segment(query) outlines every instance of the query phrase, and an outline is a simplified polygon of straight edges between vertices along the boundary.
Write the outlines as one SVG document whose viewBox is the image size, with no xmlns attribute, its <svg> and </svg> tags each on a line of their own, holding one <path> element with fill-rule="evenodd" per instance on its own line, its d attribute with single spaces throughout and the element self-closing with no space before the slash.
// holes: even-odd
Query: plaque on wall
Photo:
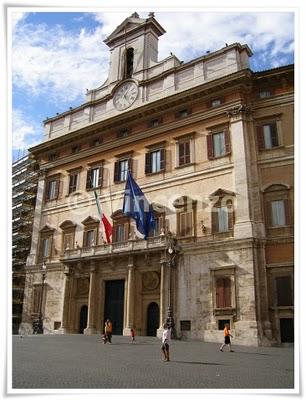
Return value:
<svg viewBox="0 0 306 400">
<path fill-rule="evenodd" d="M 79 278 L 77 281 L 77 296 L 81 296 L 88 295 L 89 291 L 89 278 Z"/>
<path fill-rule="evenodd" d="M 157 272 L 153 271 L 150 271 L 143 274 L 143 285 L 144 289 L 149 290 L 154 290 L 158 288 L 160 279 L 159 280 L 159 275 Z"/>
</svg>

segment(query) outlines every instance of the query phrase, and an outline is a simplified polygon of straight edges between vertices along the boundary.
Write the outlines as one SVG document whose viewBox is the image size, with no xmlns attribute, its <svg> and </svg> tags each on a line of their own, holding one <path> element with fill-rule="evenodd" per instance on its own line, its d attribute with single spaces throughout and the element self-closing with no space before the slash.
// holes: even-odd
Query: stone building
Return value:
<svg viewBox="0 0 306 400">
<path fill-rule="evenodd" d="M 33 319 L 41 310 L 45 333 L 78 333 L 93 334 L 101 331 L 106 318 L 112 318 L 115 334 L 129 334 L 129 328 L 134 327 L 138 335 L 159 335 L 163 321 L 173 318 L 176 336 L 220 343 L 224 323 L 229 322 L 237 344 L 266 345 L 293 341 L 293 124 L 293 65 L 257 72 L 250 71 L 249 62 L 252 52 L 248 46 L 235 43 L 185 63 L 172 54 L 162 61 L 158 61 L 158 40 L 165 32 L 152 13 L 144 20 L 135 13 L 121 23 L 105 41 L 110 50 L 110 66 L 107 80 L 98 88 L 87 92 L 84 104 L 44 121 L 45 135 L 43 142 L 30 150 L 40 165 L 40 171 L 31 252 L 28 257 L 22 331 L 31 332 Z M 148 241 L 138 238 L 134 223 L 122 213 L 123 193 L 128 168 L 153 206 L 157 226 Z M 98 194 L 101 206 L 113 225 L 112 244 L 105 244 L 94 197 L 94 188 Z M 41 265 L 46 265 L 46 283 L 41 282 Z"/>
</svg>

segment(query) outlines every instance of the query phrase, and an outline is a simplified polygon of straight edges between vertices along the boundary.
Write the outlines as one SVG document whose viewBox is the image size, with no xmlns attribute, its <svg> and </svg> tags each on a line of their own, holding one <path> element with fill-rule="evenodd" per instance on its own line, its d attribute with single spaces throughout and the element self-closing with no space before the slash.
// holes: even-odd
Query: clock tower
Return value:
<svg viewBox="0 0 306 400">
<path fill-rule="evenodd" d="M 154 13 L 149 13 L 148 18 L 140 18 L 136 12 L 124 20 L 104 41 L 106 45 L 110 48 L 110 65 L 107 83 L 113 84 L 123 80 L 132 78 L 140 81 L 147 78 L 147 69 L 158 63 L 158 38 L 166 32 L 159 23 L 154 19 Z"/>
</svg>

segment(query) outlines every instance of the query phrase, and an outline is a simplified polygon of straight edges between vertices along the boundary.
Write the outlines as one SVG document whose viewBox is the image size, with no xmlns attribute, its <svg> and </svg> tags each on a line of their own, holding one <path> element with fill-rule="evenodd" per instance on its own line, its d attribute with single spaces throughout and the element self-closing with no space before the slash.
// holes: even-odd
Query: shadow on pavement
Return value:
<svg viewBox="0 0 306 400">
<path fill-rule="evenodd" d="M 180 361 L 170 361 L 173 363 L 182 363 L 186 364 L 201 365 L 226 365 L 224 364 L 217 363 L 213 363 L 197 362 L 181 361 Z"/>
</svg>

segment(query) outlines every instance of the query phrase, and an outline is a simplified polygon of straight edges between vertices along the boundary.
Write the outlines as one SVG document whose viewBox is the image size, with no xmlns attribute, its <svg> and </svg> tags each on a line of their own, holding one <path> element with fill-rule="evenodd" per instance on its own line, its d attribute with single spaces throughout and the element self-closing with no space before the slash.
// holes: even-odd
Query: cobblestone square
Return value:
<svg viewBox="0 0 306 400">
<path fill-rule="evenodd" d="M 170 355 L 171 359 L 169 363 L 162 361 L 160 346 L 160 340 L 154 337 L 136 337 L 136 343 L 131 343 L 129 337 L 113 336 L 113 344 L 103 344 L 100 335 L 31 335 L 23 337 L 13 335 L 12 354 L 12 389 L 112 389 L 117 388 L 154 389 L 163 388 L 172 389 L 176 388 L 227 389 L 294 389 L 294 347 L 256 347 L 236 346 L 233 339 L 233 354 L 225 348 L 223 353 L 219 351 L 220 343 L 206 343 L 198 341 L 172 341 Z"/>
</svg>

